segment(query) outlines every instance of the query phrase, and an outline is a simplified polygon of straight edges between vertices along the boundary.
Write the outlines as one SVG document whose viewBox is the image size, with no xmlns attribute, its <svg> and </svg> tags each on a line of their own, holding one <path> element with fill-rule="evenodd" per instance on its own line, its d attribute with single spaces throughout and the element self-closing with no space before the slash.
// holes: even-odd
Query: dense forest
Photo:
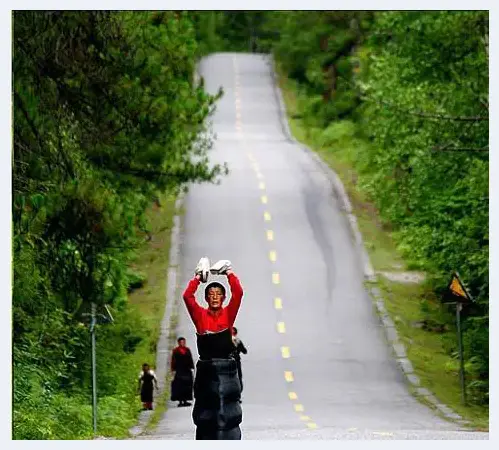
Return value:
<svg viewBox="0 0 499 450">
<path fill-rule="evenodd" d="M 128 357 L 146 336 L 141 318 L 131 313 L 127 305 L 127 292 L 136 275 L 128 269 L 137 247 L 147 236 L 146 209 L 161 192 L 174 192 L 186 182 L 212 180 L 225 170 L 222 166 L 209 167 L 206 153 L 211 143 L 205 124 L 217 100 L 195 84 L 193 76 L 198 53 L 194 27 L 187 13 L 113 12 L 24 12 L 14 13 L 13 80 L 14 148 L 13 159 L 13 401 L 13 434 L 16 439 L 73 438 L 88 436 L 91 430 L 89 333 L 78 313 L 82 303 L 109 304 L 115 317 L 115 325 L 99 329 L 99 360 L 98 369 L 100 413 L 111 434 L 138 411 L 135 398 L 136 378 L 140 366 L 131 366 Z"/>
<path fill-rule="evenodd" d="M 306 131 L 325 147 L 340 147 L 346 138 L 356 143 L 350 158 L 359 175 L 359 185 L 375 203 L 385 227 L 390 227 L 401 251 L 415 267 L 431 274 L 435 293 L 446 287 L 451 271 L 458 269 L 477 302 L 465 310 L 464 332 L 470 402 L 488 405 L 488 238 L 488 12 L 364 12 L 360 11 L 282 12 L 42 12 L 24 11 L 13 14 L 13 245 L 13 435 L 15 439 L 70 439 L 91 437 L 89 334 L 77 312 L 89 302 L 111 305 L 116 324 L 99 328 L 99 414 L 107 418 L 104 434 L 119 435 L 137 415 L 134 379 L 138 368 L 130 366 L 130 357 L 144 338 L 144 322 L 129 309 L 128 291 L 137 276 L 130 267 L 148 233 L 147 209 L 160 193 L 176 193 L 186 182 L 216 180 L 227 168 L 209 165 L 207 153 L 212 143 L 206 122 L 216 106 L 217 97 L 208 95 L 194 79 L 195 64 L 202 55 L 215 51 L 272 52 L 280 71 L 296 84 Z"/>
</svg>

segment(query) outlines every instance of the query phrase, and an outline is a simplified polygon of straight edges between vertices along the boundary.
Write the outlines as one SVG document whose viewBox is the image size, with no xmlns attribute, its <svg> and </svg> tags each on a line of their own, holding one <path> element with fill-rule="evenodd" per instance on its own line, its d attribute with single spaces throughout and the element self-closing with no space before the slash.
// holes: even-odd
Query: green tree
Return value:
<svg viewBox="0 0 499 450">
<path fill-rule="evenodd" d="M 121 395 L 131 390 L 118 382 L 127 352 L 131 351 L 142 326 L 140 320 L 129 316 L 127 305 L 128 265 L 146 227 L 144 213 L 158 191 L 176 191 L 189 181 L 212 181 L 225 172 L 225 167 L 209 165 L 207 153 L 212 141 L 205 121 L 213 111 L 217 97 L 208 95 L 201 86 L 195 84 L 193 75 L 198 50 L 191 18 L 187 13 L 163 12 L 51 12 L 19 11 L 14 13 L 13 81 L 14 119 L 13 186 L 13 253 L 14 437 L 19 438 L 53 438 L 75 436 L 86 431 L 77 426 L 88 420 L 83 405 L 88 404 L 83 394 L 88 386 L 87 331 L 79 325 L 75 314 L 83 302 L 109 303 L 122 321 L 105 332 L 103 367 L 111 368 L 99 374 L 104 383 L 99 395 Z M 61 411 L 54 409 L 62 396 L 68 399 Z M 75 430 L 64 428 L 65 420 L 74 423 Z"/>
</svg>

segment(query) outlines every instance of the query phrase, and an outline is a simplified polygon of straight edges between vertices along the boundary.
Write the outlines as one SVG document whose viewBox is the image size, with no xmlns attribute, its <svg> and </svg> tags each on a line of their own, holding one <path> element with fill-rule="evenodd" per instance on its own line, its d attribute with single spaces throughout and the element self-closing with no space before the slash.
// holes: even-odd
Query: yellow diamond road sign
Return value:
<svg viewBox="0 0 499 450">
<path fill-rule="evenodd" d="M 472 301 L 471 297 L 464 286 L 458 274 L 454 273 L 452 277 L 451 281 L 448 287 L 449 291 L 455 296 L 460 297 L 467 301 Z"/>
<path fill-rule="evenodd" d="M 450 289 L 455 295 L 467 298 L 467 296 L 459 281 L 456 277 L 453 277 L 450 287 Z"/>
</svg>

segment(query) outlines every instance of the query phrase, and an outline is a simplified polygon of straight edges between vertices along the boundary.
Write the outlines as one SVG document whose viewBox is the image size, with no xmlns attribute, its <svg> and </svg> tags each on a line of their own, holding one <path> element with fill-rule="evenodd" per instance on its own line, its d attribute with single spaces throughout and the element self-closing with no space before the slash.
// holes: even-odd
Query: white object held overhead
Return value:
<svg viewBox="0 0 499 450">
<path fill-rule="evenodd" d="M 210 271 L 210 262 L 208 258 L 209 257 L 202 257 L 199 261 L 196 267 L 195 272 L 196 275 L 200 275 L 201 280 L 204 284 L 208 279 L 208 278 Z"/>
<path fill-rule="evenodd" d="M 211 266 L 210 272 L 213 274 L 223 275 L 224 274 L 229 270 L 232 268 L 231 265 L 231 261 L 229 260 L 220 260 Z"/>
</svg>

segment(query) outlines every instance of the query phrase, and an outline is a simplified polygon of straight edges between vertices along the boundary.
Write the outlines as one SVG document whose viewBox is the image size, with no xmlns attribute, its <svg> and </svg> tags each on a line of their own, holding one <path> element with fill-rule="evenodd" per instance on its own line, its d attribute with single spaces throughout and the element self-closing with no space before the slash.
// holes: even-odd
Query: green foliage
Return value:
<svg viewBox="0 0 499 450">
<path fill-rule="evenodd" d="M 375 144 L 369 154 L 372 175 L 376 182 L 371 184 L 371 193 L 387 219 L 399 225 L 401 241 L 409 251 L 414 252 L 427 269 L 447 277 L 450 271 L 458 269 L 480 304 L 474 313 L 486 314 L 488 301 L 488 153 L 480 150 L 488 149 L 488 59 L 483 41 L 488 14 L 479 12 L 434 12 L 428 13 L 380 13 L 370 43 L 372 58 L 368 73 L 363 81 L 365 99 L 363 129 Z"/>
<path fill-rule="evenodd" d="M 198 11 L 189 13 L 192 18 L 196 29 L 196 34 L 199 45 L 199 55 L 201 56 L 214 52 L 265 52 L 270 49 L 271 39 L 275 34 L 272 30 L 268 30 L 265 26 L 267 19 L 269 13 L 262 11 Z"/>
<path fill-rule="evenodd" d="M 285 75 L 296 84 L 299 112 L 308 138 L 334 154 L 343 148 L 352 148 L 356 151 L 341 152 L 342 163 L 351 164 L 359 176 L 356 185 L 371 198 L 386 225 L 390 227 L 400 250 L 413 266 L 424 270 L 432 276 L 435 292 L 441 292 L 448 282 L 451 271 L 458 270 L 478 302 L 467 310 L 464 324 L 466 357 L 468 362 L 468 385 L 475 403 L 488 404 L 488 306 L 489 298 L 488 243 L 488 180 L 489 176 L 488 147 L 488 13 L 481 11 L 384 12 L 340 11 L 298 12 L 268 12 L 261 27 L 272 37 L 271 49 Z"/>
<path fill-rule="evenodd" d="M 364 41 L 373 19 L 373 13 L 358 11 L 323 11 L 317 12 L 302 11 L 298 12 L 275 12 L 270 15 L 265 25 L 269 29 L 279 29 L 279 39 L 274 42 L 272 50 L 287 76 L 299 82 L 300 87 L 309 98 L 303 114 L 311 120 L 310 126 L 326 127 L 331 121 L 349 116 L 356 109 L 360 102 L 359 92 L 352 84 L 358 62 L 358 57 L 355 52 L 359 45 Z"/>
<path fill-rule="evenodd" d="M 128 290 L 129 292 L 134 290 L 143 286 L 146 280 L 146 275 L 143 273 L 135 271 L 131 269 L 128 269 L 127 273 L 128 283 Z"/>
<path fill-rule="evenodd" d="M 100 414 L 109 415 L 101 432 L 114 434 L 123 429 L 136 415 L 135 385 L 137 369 L 131 357 L 143 348 L 154 349 L 156 336 L 144 336 L 146 327 L 140 315 L 128 305 L 127 290 L 140 281 L 140 275 L 128 269 L 136 249 L 143 241 L 148 228 L 145 212 L 159 191 L 177 192 L 185 183 L 193 181 L 213 181 L 227 169 L 209 165 L 207 153 L 212 146 L 206 118 L 213 112 L 216 99 L 194 84 L 193 73 L 199 51 L 192 19 L 188 13 L 166 12 L 61 12 L 16 11 L 14 15 L 13 80 L 14 153 L 13 158 L 13 300 L 14 434 L 15 439 L 63 439 L 87 437 L 91 429 L 89 337 L 88 329 L 79 323 L 79 307 L 90 302 L 111 305 L 116 324 L 98 327 L 98 366 Z"/>
</svg>

